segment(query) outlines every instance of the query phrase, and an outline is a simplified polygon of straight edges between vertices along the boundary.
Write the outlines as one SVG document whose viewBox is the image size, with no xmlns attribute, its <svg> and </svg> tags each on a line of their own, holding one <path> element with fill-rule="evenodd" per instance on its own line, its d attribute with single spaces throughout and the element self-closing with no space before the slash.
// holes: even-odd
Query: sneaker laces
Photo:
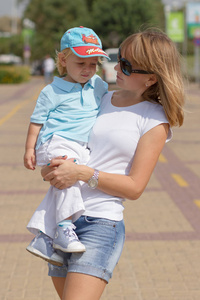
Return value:
<svg viewBox="0 0 200 300">
<path fill-rule="evenodd" d="M 49 246 L 53 248 L 53 240 L 52 239 L 48 239 L 47 242 L 47 244 L 51 245 Z"/>
<path fill-rule="evenodd" d="M 53 240 L 47 236 L 45 237 L 46 239 L 46 243 L 53 249 L 54 249 L 53 246 Z"/>
<path fill-rule="evenodd" d="M 69 238 L 69 241 L 76 240 L 78 240 L 78 238 L 74 230 L 75 229 L 77 228 L 72 224 L 66 228 L 63 228 L 63 231 L 65 235 Z"/>
</svg>

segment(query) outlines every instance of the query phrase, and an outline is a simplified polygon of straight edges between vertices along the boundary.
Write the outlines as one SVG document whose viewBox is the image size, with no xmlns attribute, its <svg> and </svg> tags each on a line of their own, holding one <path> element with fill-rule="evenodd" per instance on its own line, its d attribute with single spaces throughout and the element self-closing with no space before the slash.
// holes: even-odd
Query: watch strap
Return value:
<svg viewBox="0 0 200 300">
<path fill-rule="evenodd" d="M 96 168 L 94 171 L 93 177 L 97 180 L 98 180 L 99 174 L 99 172 Z"/>
</svg>

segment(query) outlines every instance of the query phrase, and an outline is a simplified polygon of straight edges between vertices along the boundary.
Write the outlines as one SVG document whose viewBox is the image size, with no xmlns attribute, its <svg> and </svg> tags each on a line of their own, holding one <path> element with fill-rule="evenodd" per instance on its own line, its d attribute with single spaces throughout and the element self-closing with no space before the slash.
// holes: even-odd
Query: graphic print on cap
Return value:
<svg viewBox="0 0 200 300">
<path fill-rule="evenodd" d="M 91 34 L 92 35 L 87 36 L 84 34 L 82 34 L 82 40 L 85 44 L 90 43 L 97 45 L 101 45 L 100 44 L 98 41 L 97 37 Z"/>
</svg>

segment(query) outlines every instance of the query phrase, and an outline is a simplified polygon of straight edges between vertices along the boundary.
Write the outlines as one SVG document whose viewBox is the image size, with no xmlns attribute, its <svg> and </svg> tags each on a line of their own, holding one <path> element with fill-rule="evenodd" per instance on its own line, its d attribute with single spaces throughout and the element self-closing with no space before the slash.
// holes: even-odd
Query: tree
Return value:
<svg viewBox="0 0 200 300">
<path fill-rule="evenodd" d="M 92 13 L 94 22 L 91 23 L 92 27 L 95 31 L 99 33 L 101 39 L 105 47 L 118 47 L 119 43 L 123 40 L 129 35 L 141 29 L 142 26 L 158 26 L 162 28 L 164 25 L 161 20 L 158 16 L 163 16 L 163 7 L 160 0 L 108 0 L 110 1 L 95 0 L 93 3 L 93 11 Z"/>
<path fill-rule="evenodd" d="M 84 0 L 42 0 L 31 0 L 27 8 L 23 17 L 28 18 L 36 24 L 35 32 L 36 31 L 33 43 L 32 56 L 34 59 L 43 57 L 44 55 L 48 53 L 55 56 L 55 49 L 59 50 L 60 46 L 60 39 L 64 32 L 69 28 L 82 25 L 83 26 L 87 26 L 88 14 L 87 7 L 84 3 Z"/>
<path fill-rule="evenodd" d="M 15 35 L 10 38 L 6 37 L 0 37 L 0 54 L 10 54 L 10 53 L 14 54 L 18 56 L 22 56 L 23 50 L 23 44 L 22 37 L 19 35 Z"/>
<path fill-rule="evenodd" d="M 163 8 L 161 0 L 108 0 L 110 1 L 95 0 L 30 0 L 29 4 L 23 17 L 28 18 L 36 24 L 36 33 L 34 37 L 32 53 L 32 58 L 42 58 L 47 52 L 55 56 L 55 49 L 59 49 L 60 38 L 67 29 L 80 25 L 92 28 L 101 38 L 104 48 L 113 47 L 118 47 L 119 43 L 130 34 L 139 30 L 143 26 L 156 26 L 164 29 L 164 21 Z M 21 2 L 26 0 L 17 0 Z"/>
</svg>

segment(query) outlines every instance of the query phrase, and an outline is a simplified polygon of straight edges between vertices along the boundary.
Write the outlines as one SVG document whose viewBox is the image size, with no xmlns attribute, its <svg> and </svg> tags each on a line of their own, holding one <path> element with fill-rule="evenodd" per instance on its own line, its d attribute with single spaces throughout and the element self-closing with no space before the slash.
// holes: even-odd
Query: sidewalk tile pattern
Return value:
<svg viewBox="0 0 200 300">
<path fill-rule="evenodd" d="M 200 300 L 200 261 L 199 257 L 200 249 L 200 170 L 200 88 L 195 84 L 190 84 L 187 91 L 186 116 L 184 125 L 180 128 L 174 129 L 174 138 L 170 143 L 166 144 L 149 183 L 141 198 L 136 201 L 125 201 L 125 207 L 126 241 L 122 255 L 112 278 L 103 295 L 101 300 Z M 26 134 L 30 116 L 39 92 L 43 86 L 41 78 L 34 77 L 29 83 L 17 85 L 0 85 L 1 98 L 0 103 L 0 152 L 0 254 L 0 300 L 56 300 L 58 297 L 47 274 L 47 264 L 41 260 L 29 254 L 25 249 L 32 237 L 26 229 L 26 225 L 34 210 L 41 201 L 48 188 L 48 184 L 41 180 L 39 168 L 33 172 L 26 170 L 23 166 L 23 157 Z"/>
</svg>

